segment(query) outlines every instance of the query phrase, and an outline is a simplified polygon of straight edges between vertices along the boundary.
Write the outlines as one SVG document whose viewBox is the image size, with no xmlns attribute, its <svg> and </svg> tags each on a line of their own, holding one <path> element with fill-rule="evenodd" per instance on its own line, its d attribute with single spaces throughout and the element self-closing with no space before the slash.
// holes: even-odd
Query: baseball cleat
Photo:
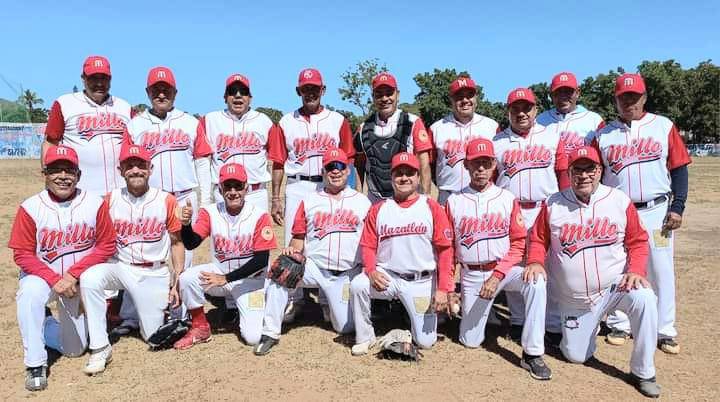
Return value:
<svg viewBox="0 0 720 402">
<path fill-rule="evenodd" d="M 128 321 L 123 321 L 121 324 L 111 330 L 108 335 L 112 338 L 117 338 L 129 335 L 133 331 L 138 330 L 138 327 L 132 323 Z"/>
<path fill-rule="evenodd" d="M 631 334 L 625 331 L 616 329 L 612 329 L 611 332 L 606 335 L 606 342 L 612 345 L 619 346 L 624 345 L 631 336 Z"/>
<path fill-rule="evenodd" d="M 48 384 L 47 379 L 47 366 L 43 365 L 38 367 L 28 367 L 26 370 L 25 388 L 29 391 L 40 391 L 46 389 Z"/>
<path fill-rule="evenodd" d="M 104 348 L 91 353 L 87 364 L 83 370 L 84 373 L 88 375 L 93 375 L 98 374 L 105 371 L 106 367 L 112 360 L 112 347 L 109 345 Z"/>
<path fill-rule="evenodd" d="M 641 394 L 647 397 L 654 398 L 659 398 L 661 390 L 661 386 L 657 384 L 655 376 L 649 379 L 643 379 L 631 373 L 632 383 Z"/>
<path fill-rule="evenodd" d="M 196 344 L 201 343 L 206 343 L 212 340 L 211 334 L 210 327 L 192 327 L 184 336 L 173 345 L 174 348 L 178 350 L 185 350 L 190 348 Z"/>
<path fill-rule="evenodd" d="M 253 352 L 256 356 L 260 356 L 267 355 L 273 347 L 279 343 L 279 339 L 272 338 L 266 335 L 262 335 L 259 343 L 255 347 Z"/>
<path fill-rule="evenodd" d="M 373 339 L 368 341 L 356 344 L 352 346 L 351 350 L 351 354 L 354 356 L 360 356 L 364 355 L 368 353 L 371 346 L 375 343 L 375 339 Z"/>
<path fill-rule="evenodd" d="M 658 347 L 664 352 L 668 354 L 680 354 L 680 345 L 672 338 L 663 338 L 658 340 Z"/>
<path fill-rule="evenodd" d="M 528 355 L 523 352 L 523 356 L 521 360 L 521 367 L 529 371 L 531 377 L 537 380 L 549 380 L 552 378 L 552 374 L 551 370 L 544 361 L 542 356 L 532 356 Z"/>
</svg>

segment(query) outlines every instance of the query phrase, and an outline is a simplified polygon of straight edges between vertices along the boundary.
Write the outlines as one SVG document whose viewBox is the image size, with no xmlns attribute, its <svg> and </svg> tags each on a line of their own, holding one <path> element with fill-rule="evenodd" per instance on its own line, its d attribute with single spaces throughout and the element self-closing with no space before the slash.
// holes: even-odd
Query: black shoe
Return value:
<svg viewBox="0 0 720 402">
<path fill-rule="evenodd" d="M 630 375 L 633 384 L 640 393 L 647 397 L 654 398 L 658 398 L 660 395 L 661 388 L 659 384 L 657 384 L 655 376 L 649 379 L 643 379 L 631 373 Z"/>
<path fill-rule="evenodd" d="M 678 343 L 672 338 L 663 338 L 658 340 L 658 347 L 664 352 L 668 354 L 680 354 L 680 347 Z"/>
<path fill-rule="evenodd" d="M 512 341 L 516 342 L 520 342 L 521 340 L 523 330 L 523 326 L 521 325 L 517 325 L 511 324 L 509 331 L 509 336 Z"/>
<path fill-rule="evenodd" d="M 630 333 L 622 330 L 616 329 L 612 329 L 611 332 L 606 335 L 606 342 L 612 345 L 621 346 L 625 344 L 631 337 Z"/>
<path fill-rule="evenodd" d="M 127 322 L 122 322 L 121 324 L 111 330 L 108 334 L 109 337 L 117 339 L 118 338 L 129 335 L 132 332 L 138 330 L 138 328 Z"/>
<path fill-rule="evenodd" d="M 542 356 L 532 356 L 528 355 L 523 352 L 523 356 L 521 360 L 521 367 L 529 371 L 532 378 L 539 380 L 549 380 L 552 378 L 552 374 L 551 370 L 545 363 Z"/>
<path fill-rule="evenodd" d="M 260 342 L 256 346 L 253 353 L 257 356 L 262 356 L 268 354 L 272 348 L 279 343 L 279 339 L 275 339 L 270 337 L 266 335 L 262 335 Z"/>
<path fill-rule="evenodd" d="M 47 379 L 47 366 L 42 366 L 36 367 L 28 367 L 26 370 L 25 388 L 29 391 L 40 391 L 46 389 L 48 384 Z"/>
<path fill-rule="evenodd" d="M 547 331 L 545 333 L 544 339 L 546 346 L 553 348 L 558 349 L 562 340 L 562 333 L 555 333 Z"/>
</svg>

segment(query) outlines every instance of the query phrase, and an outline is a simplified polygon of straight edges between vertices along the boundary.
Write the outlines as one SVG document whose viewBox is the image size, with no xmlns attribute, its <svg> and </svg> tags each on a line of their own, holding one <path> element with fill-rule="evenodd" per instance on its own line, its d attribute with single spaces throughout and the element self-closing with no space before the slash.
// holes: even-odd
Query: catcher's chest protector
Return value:
<svg viewBox="0 0 720 402">
<path fill-rule="evenodd" d="M 382 197 L 387 198 L 393 196 L 393 190 L 391 182 L 391 162 L 392 158 L 395 154 L 407 151 L 407 142 L 412 130 L 412 125 L 406 112 L 402 112 L 399 117 L 398 125 L 394 134 L 389 137 L 380 137 L 376 135 L 374 131 L 375 127 L 376 114 L 374 113 L 364 122 L 361 134 L 361 142 L 362 152 L 366 153 L 367 163 L 367 174 L 376 189 Z"/>
</svg>

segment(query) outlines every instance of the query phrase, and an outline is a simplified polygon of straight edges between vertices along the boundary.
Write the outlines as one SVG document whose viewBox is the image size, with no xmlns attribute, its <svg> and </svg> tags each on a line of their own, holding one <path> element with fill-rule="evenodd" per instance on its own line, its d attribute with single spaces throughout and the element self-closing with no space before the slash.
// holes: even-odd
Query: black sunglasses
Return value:
<svg viewBox="0 0 720 402">
<path fill-rule="evenodd" d="M 237 191 L 242 191 L 246 188 L 246 183 L 235 180 L 229 180 L 221 184 L 224 191 L 228 191 L 232 189 L 234 189 Z"/>
<path fill-rule="evenodd" d="M 225 91 L 226 96 L 234 96 L 238 93 L 238 91 L 241 96 L 250 96 L 250 89 L 242 85 L 238 84 L 239 85 L 231 85 L 230 87 L 226 88 L 226 93 Z"/>
<path fill-rule="evenodd" d="M 328 172 L 330 172 L 337 169 L 338 170 L 342 171 L 346 169 L 347 168 L 347 164 L 337 161 L 333 161 L 335 162 L 331 162 L 324 166 L 324 169 Z"/>
</svg>

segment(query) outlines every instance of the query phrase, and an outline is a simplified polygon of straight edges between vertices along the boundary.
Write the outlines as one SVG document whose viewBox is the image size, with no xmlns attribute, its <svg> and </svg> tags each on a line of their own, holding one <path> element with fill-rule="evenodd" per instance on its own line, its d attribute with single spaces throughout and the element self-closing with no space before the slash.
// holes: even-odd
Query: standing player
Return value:
<svg viewBox="0 0 720 402">
<path fill-rule="evenodd" d="M 420 163 L 417 157 L 410 153 L 404 152 L 394 155 L 391 165 L 394 197 L 374 204 L 367 215 L 360 243 L 364 268 L 364 273 L 356 276 L 351 283 L 351 296 L 356 332 L 356 343 L 352 348 L 352 355 L 362 355 L 367 353 L 370 346 L 376 339 L 370 316 L 371 298 L 389 300 L 399 298 L 409 315 L 413 340 L 421 348 L 430 348 L 436 341 L 437 316 L 435 311 L 446 311 L 448 304 L 447 293 L 455 289 L 452 274 L 453 253 L 452 246 L 452 232 L 445 212 L 436 201 L 418 193 Z"/>
<path fill-rule="evenodd" d="M 328 149 L 338 147 L 343 150 L 350 159 L 354 158 L 355 150 L 352 143 L 352 132 L 348 121 L 341 114 L 322 107 L 321 100 L 326 90 L 320 71 L 308 67 L 300 72 L 296 92 L 301 99 L 302 107 L 283 116 L 279 123 L 279 129 L 274 131 L 270 143 L 269 157 L 273 162 L 271 215 L 276 224 L 284 226 L 284 246 L 288 245 L 292 238 L 292 224 L 299 204 L 307 196 L 317 191 L 322 181 L 322 156 Z M 301 299 L 301 292 L 292 292 L 286 313 L 286 321 L 293 321 L 296 313 L 295 301 Z M 285 190 L 285 203 L 280 197 L 284 176 L 288 176 Z"/>
<path fill-rule="evenodd" d="M 481 138 L 492 139 L 497 132 L 499 127 L 497 122 L 475 112 L 477 101 L 477 88 L 475 82 L 469 77 L 459 77 L 450 84 L 449 90 L 452 112 L 442 119 L 434 123 L 430 128 L 436 153 L 436 182 L 439 189 L 438 202 L 443 205 L 450 194 L 459 192 L 470 183 L 468 172 L 463 166 L 463 161 L 465 157 L 465 149 L 468 142 L 475 138 Z"/>
<path fill-rule="evenodd" d="M 211 238 L 211 263 L 190 267 L 180 277 L 180 289 L 183 302 L 191 314 L 192 326 L 189 332 L 174 344 L 175 349 L 182 350 L 191 348 L 195 344 L 211 341 L 210 326 L 204 313 L 205 293 L 218 297 L 231 296 L 239 312 L 239 324 L 241 336 L 248 345 L 255 345 L 260 341 L 265 303 L 265 273 L 268 266 L 269 253 L 276 245 L 269 214 L 264 210 L 244 201 L 248 188 L 248 177 L 243 166 L 235 163 L 228 163 L 220 169 L 219 184 L 223 201 L 201 208 L 196 222 L 191 226 L 192 208 L 183 207 L 181 214 L 183 242 L 188 249 L 194 249 L 207 237 Z"/>
<path fill-rule="evenodd" d="M 266 185 L 271 178 L 267 168 L 267 158 L 271 143 L 272 132 L 277 130 L 268 116 L 260 112 L 250 109 L 252 98 L 249 79 L 242 74 L 232 74 L 226 79 L 224 97 L 227 109 L 210 112 L 201 119 L 200 129 L 204 132 L 212 150 L 211 178 L 214 186 L 215 202 L 221 202 L 222 196 L 218 183 L 219 171 L 227 163 L 238 163 L 245 167 L 248 177 L 248 187 L 245 201 L 263 210 L 268 211 L 268 197 Z"/>
<path fill-rule="evenodd" d="M 537 114 L 536 100 L 532 90 L 525 88 L 516 88 L 509 93 L 507 101 L 509 112 L 510 126 L 493 138 L 497 162 L 498 186 L 512 192 L 519 201 L 524 222 L 534 222 L 542 202 L 550 195 L 568 186 L 567 169 L 567 155 L 559 132 L 549 131 L 534 120 Z M 519 340 L 524 320 L 522 296 L 516 292 L 506 292 L 511 313 L 511 337 Z"/>
<path fill-rule="evenodd" d="M 493 185 L 491 180 L 496 164 L 492 141 L 479 137 L 469 142 L 466 148 L 464 166 L 469 171 L 470 184 L 460 192 L 450 195 L 447 201 L 446 210 L 454 231 L 454 248 L 456 260 L 462 267 L 461 275 L 462 297 L 462 319 L 459 332 L 459 341 L 469 348 L 477 348 L 484 340 L 486 323 L 495 296 L 503 289 L 518 291 L 522 294 L 525 303 L 525 315 L 528 319 L 522 334 L 523 352 L 521 366 L 529 371 L 532 377 L 539 380 L 550 380 L 552 375 L 550 369 L 543 360 L 544 348 L 543 340 L 545 321 L 546 287 L 544 278 L 533 278 L 519 265 L 523 258 L 527 233 L 518 201 L 512 193 Z"/>
<path fill-rule="evenodd" d="M 644 107 L 647 97 L 644 79 L 638 74 L 623 74 L 616 79 L 615 98 L 619 118 L 598 132 L 594 142 L 600 151 L 604 165 L 603 183 L 621 190 L 629 196 L 637 209 L 644 227 L 650 237 L 650 257 L 647 277 L 657 293 L 658 303 L 658 345 L 662 351 L 671 354 L 679 354 L 680 347 L 676 341 L 677 331 L 675 327 L 676 308 L 675 299 L 675 284 L 673 254 L 673 231 L 680 228 L 688 190 L 688 165 L 691 161 L 686 148 L 676 126 L 665 117 L 645 112 Z M 612 330 L 607 339 L 610 344 L 622 345 L 630 335 L 630 326 L 626 316 L 621 313 L 608 316 L 608 324 Z"/>
<path fill-rule="evenodd" d="M 180 236 L 180 223 L 176 215 L 177 203 L 173 195 L 149 186 L 149 181 L 153 168 L 150 155 L 141 145 L 124 146 L 121 152 L 119 169 L 126 182 L 126 188 L 114 189 L 107 197 L 111 216 L 117 236 L 117 255 L 114 261 L 91 268 L 82 276 L 81 287 L 83 304 L 88 316 L 88 326 L 91 354 L 84 370 L 86 374 L 91 375 L 103 372 L 112 359 L 112 349 L 107 334 L 105 290 L 125 290 L 125 295 L 130 297 L 137 311 L 141 336 L 146 340 L 163 324 L 165 308 L 170 304 L 173 308 L 180 306 L 176 281 L 184 266 L 184 249 Z M 172 271 L 168 268 L 166 261 L 171 255 Z"/>
<path fill-rule="evenodd" d="M 645 271 L 648 255 L 648 237 L 641 224 L 637 212 L 630 199 L 621 191 L 600 184 L 602 167 L 598 153 L 594 148 L 587 146 L 576 149 L 570 156 L 570 174 L 571 188 L 552 195 L 543 205 L 531 232 L 528 260 L 526 274 L 536 278 L 549 276 L 548 283 L 560 311 L 562 326 L 561 352 L 571 363 L 583 363 L 591 358 L 596 348 L 595 340 L 599 322 L 606 313 L 619 309 L 630 315 L 632 331 L 635 339 L 630 364 L 633 383 L 644 396 L 659 397 L 660 389 L 655 380 L 654 353 L 657 336 L 657 313 L 654 294 L 645 278 Z"/>
<path fill-rule="evenodd" d="M 341 334 L 353 331 L 354 327 L 349 300 L 350 296 L 350 282 L 361 270 L 358 246 L 363 228 L 363 222 L 370 206 L 370 201 L 362 194 L 347 186 L 347 182 L 350 169 L 349 161 L 343 150 L 332 148 L 323 154 L 324 185 L 321 189 L 309 195 L 300 203 L 292 227 L 293 238 L 290 243 L 282 252 L 289 255 L 299 252 L 305 255 L 305 272 L 299 286 L 306 288 L 321 288 L 329 303 L 328 312 L 334 330 Z M 273 282 L 268 287 L 262 340 L 255 349 L 255 355 L 265 355 L 278 343 L 281 332 L 283 314 L 288 298 L 288 289 Z"/>
<path fill-rule="evenodd" d="M 363 180 L 367 177 L 368 187 L 368 197 L 373 203 L 393 197 L 393 188 L 391 174 L 391 159 L 400 152 L 408 152 L 416 155 L 419 161 L 420 188 L 424 194 L 430 194 L 431 184 L 430 153 L 432 149 L 432 141 L 421 118 L 398 109 L 399 91 L 395 77 L 389 73 L 383 72 L 372 79 L 372 93 L 375 111 L 360 127 L 354 140 L 355 148 L 362 156 L 357 159 L 358 179 L 358 189 L 361 189 Z"/>
<path fill-rule="evenodd" d="M 80 304 L 78 280 L 90 266 L 104 262 L 115 253 L 115 235 L 108 211 L 108 205 L 99 197 L 76 188 L 81 175 L 77 154 L 72 148 L 64 146 L 50 146 L 45 152 L 43 162 L 44 166 L 45 190 L 25 200 L 18 209 L 13 225 L 8 246 L 13 250 L 14 261 L 21 270 L 18 291 L 16 296 L 18 324 L 23 341 L 24 361 L 27 368 L 25 386 L 28 391 L 38 391 L 47 388 L 47 357 L 44 326 L 46 304 L 51 300 L 58 299 L 60 338 L 59 343 L 63 355 L 76 357 L 84 353 L 87 346 L 86 323 Z"/>
<path fill-rule="evenodd" d="M 54 102 L 50 110 L 45 133 L 46 137 L 42 145 L 43 157 L 49 146 L 62 143 L 73 148 L 78 154 L 81 165 L 80 170 L 85 172 L 78 186 L 84 190 L 103 196 L 114 189 L 122 186 L 123 182 L 117 169 L 121 144 L 128 141 L 125 134 L 126 126 L 131 117 L 131 107 L 126 101 L 109 94 L 111 79 L 110 65 L 107 59 L 101 56 L 90 56 L 84 62 L 81 77 L 85 88 L 82 92 L 67 94 L 60 97 Z"/>
</svg>

